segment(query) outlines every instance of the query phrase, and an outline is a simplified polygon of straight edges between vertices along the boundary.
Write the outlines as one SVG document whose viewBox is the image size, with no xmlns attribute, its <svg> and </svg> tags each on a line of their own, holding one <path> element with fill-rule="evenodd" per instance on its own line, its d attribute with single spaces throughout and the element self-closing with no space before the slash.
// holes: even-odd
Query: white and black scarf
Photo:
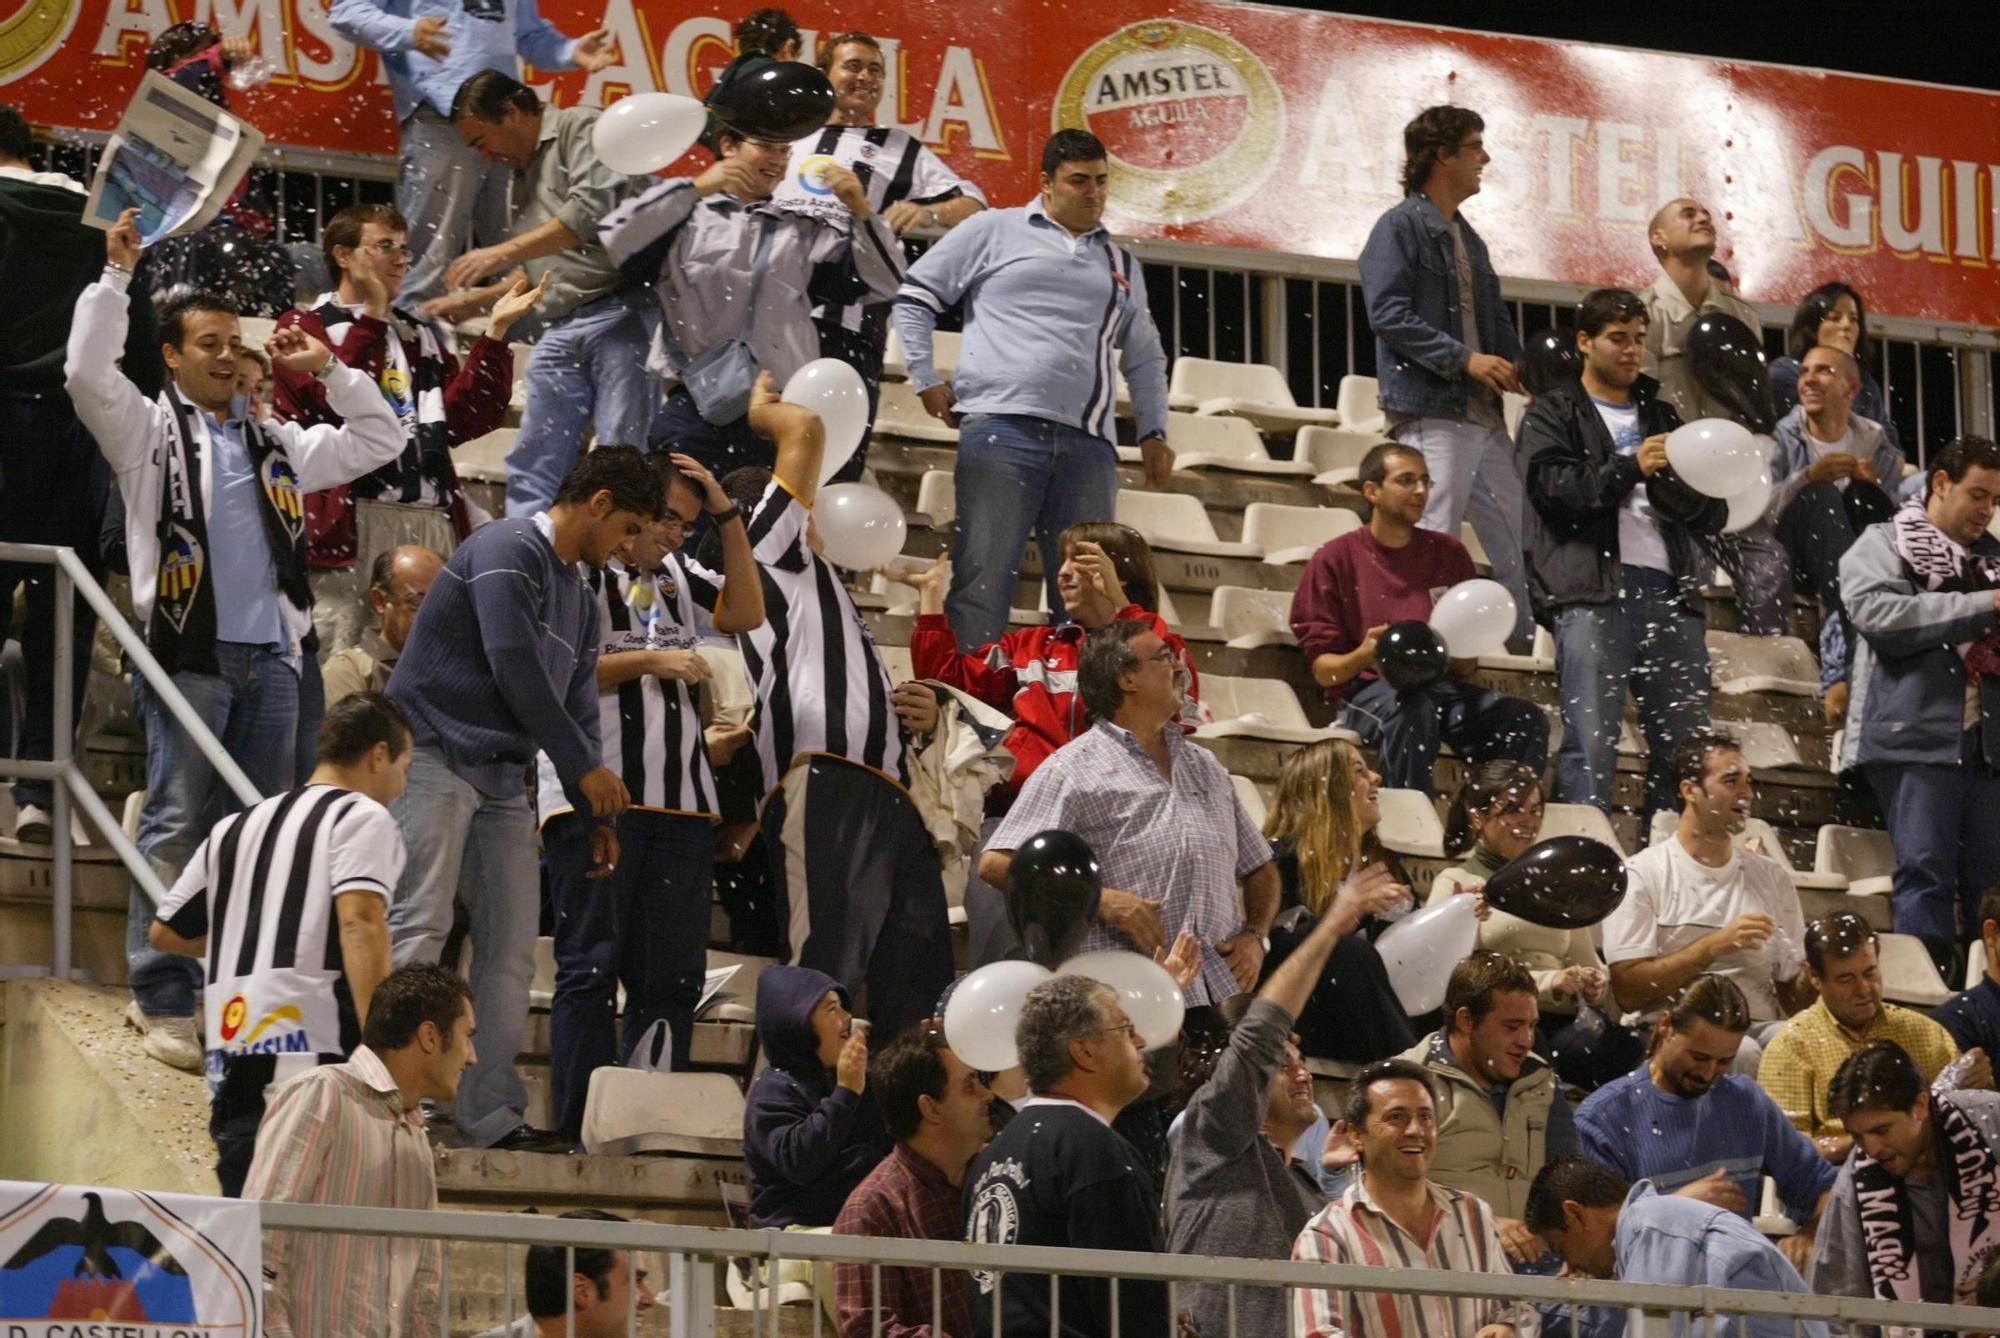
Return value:
<svg viewBox="0 0 2000 1338">
<path fill-rule="evenodd" d="M 1970 1299 L 1987 1255 L 2000 1246 L 2000 1162 L 1978 1125 L 1959 1109 L 1950 1093 L 1932 1092 L 1930 1100 L 1938 1149 L 1938 1170 L 1946 1190 L 1950 1262 L 1954 1272 L 1954 1299 Z M 1853 1174 L 1861 1230 L 1873 1294 L 1880 1299 L 1913 1303 L 1923 1301 L 1912 1209 L 1905 1182 L 1856 1149 Z"/>
<path fill-rule="evenodd" d="M 1922 496 L 1912 496 L 1896 512 L 1891 519 L 1893 544 L 1899 557 L 1914 576 L 1919 589 L 1932 592 L 1972 593 L 2000 589 L 2000 558 L 1978 556 L 1943 533 L 1930 518 Z M 1996 657 L 1994 637 L 1983 641 L 1962 643 L 1955 648 L 1971 672 L 1989 677 L 2000 673 L 2000 657 Z"/>
<path fill-rule="evenodd" d="M 444 392 L 448 363 L 432 325 L 399 309 L 391 309 L 388 325 L 403 351 L 405 368 L 394 367 L 394 341 L 385 353 L 386 363 L 382 368 L 360 368 L 373 378 L 398 416 L 407 445 L 396 459 L 348 485 L 354 496 L 415 504 L 422 500 L 421 482 L 427 478 L 433 485 L 442 508 L 454 509 L 459 499 L 459 483 L 451 461 Z M 324 325 L 328 346 L 340 349 L 356 317 L 335 293 L 326 293 L 310 311 Z"/>
</svg>

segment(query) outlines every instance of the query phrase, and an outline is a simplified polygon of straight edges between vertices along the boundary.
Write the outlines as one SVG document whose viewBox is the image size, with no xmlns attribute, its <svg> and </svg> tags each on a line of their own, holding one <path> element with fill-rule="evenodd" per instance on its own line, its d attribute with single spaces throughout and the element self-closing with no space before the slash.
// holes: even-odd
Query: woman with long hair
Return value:
<svg viewBox="0 0 2000 1338">
<path fill-rule="evenodd" d="M 1840 349 L 1854 357 L 1861 370 L 1862 387 L 1850 410 L 1883 426 L 1889 444 L 1901 451 L 1900 434 L 1889 412 L 1882 386 L 1870 370 L 1872 358 L 1865 303 L 1857 290 L 1845 282 L 1835 280 L 1816 287 L 1799 302 L 1787 339 L 1787 355 L 1772 362 L 1769 372 L 1774 410 L 1781 420 L 1798 404 L 1797 387 L 1805 354 L 1813 348 L 1822 345 Z M 1884 480 L 1884 485 L 1893 492 L 1898 480 Z"/>
</svg>

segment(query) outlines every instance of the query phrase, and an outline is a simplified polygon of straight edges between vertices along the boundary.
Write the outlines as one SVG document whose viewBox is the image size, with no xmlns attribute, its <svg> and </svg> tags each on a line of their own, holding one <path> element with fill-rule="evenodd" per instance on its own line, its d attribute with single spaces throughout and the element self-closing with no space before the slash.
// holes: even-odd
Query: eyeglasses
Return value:
<svg viewBox="0 0 2000 1338">
<path fill-rule="evenodd" d="M 683 535 L 695 525 L 695 520 L 686 519 L 675 513 L 669 512 L 660 520 L 662 525 L 669 533 Z"/>
<path fill-rule="evenodd" d="M 1122 1034 L 1126 1039 L 1137 1040 L 1136 1026 L 1132 1021 L 1128 1020 L 1123 1023 L 1098 1029 L 1086 1035 L 1093 1036 L 1103 1035 L 1108 1036 L 1118 1036 Z"/>
<path fill-rule="evenodd" d="M 1176 663 L 1176 654 L 1170 646 L 1163 645 L 1160 649 L 1144 658 L 1145 662 L 1170 665 Z"/>
<path fill-rule="evenodd" d="M 356 249 L 368 250 L 385 259 L 400 258 L 406 260 L 413 258 L 414 252 L 408 245 L 385 240 Z"/>
</svg>

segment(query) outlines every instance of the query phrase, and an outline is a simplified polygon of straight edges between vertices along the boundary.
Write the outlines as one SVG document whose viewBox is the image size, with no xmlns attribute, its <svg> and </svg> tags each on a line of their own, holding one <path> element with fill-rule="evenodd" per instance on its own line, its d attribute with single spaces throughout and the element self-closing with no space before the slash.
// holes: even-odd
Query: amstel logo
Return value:
<svg viewBox="0 0 2000 1338">
<path fill-rule="evenodd" d="M 81 9 L 80 0 L 18 0 L 15 9 L 0 20 L 0 84 L 9 83 L 32 72 L 57 50 L 68 35 Z"/>
<path fill-rule="evenodd" d="M 1247 199 L 1272 171 L 1285 137 L 1284 97 L 1264 63 L 1240 41 L 1214 29 L 1178 21 L 1150 20 L 1128 26 L 1088 48 L 1064 76 L 1054 105 L 1053 128 L 1085 128 L 1103 140 L 1110 155 L 1110 210 L 1115 214 L 1157 223 L 1184 224 L 1213 216 Z"/>
</svg>

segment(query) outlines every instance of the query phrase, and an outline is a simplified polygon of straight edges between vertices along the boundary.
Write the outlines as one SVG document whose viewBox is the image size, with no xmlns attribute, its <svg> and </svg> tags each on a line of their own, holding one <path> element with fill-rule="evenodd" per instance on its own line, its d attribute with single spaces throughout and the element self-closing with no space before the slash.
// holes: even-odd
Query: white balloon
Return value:
<svg viewBox="0 0 2000 1338">
<path fill-rule="evenodd" d="M 1517 616 L 1517 606 L 1510 592 L 1497 581 L 1482 578 L 1464 581 L 1450 588 L 1438 600 L 1429 621 L 1431 627 L 1444 642 L 1451 658 L 1467 659 L 1493 652 L 1502 646 L 1513 631 Z"/>
<path fill-rule="evenodd" d="M 707 120 L 706 108 L 695 98 L 666 93 L 634 93 L 615 101 L 599 115 L 591 134 L 598 158 L 614 171 L 634 175 L 653 174 L 681 157 L 696 141 Z"/>
<path fill-rule="evenodd" d="M 1768 467 L 1763 442 L 1742 425 L 1726 419 L 1708 418 L 1686 423 L 1669 434 L 1667 445 L 1668 460 L 1677 475 L 1693 489 L 1714 498 L 1727 499 L 1747 490 Z"/>
<path fill-rule="evenodd" d="M 1185 1013 L 1185 999 L 1169 971 L 1144 954 L 1120 950 L 1103 950 L 1074 956 L 1059 965 L 1056 975 L 1082 975 L 1113 988 L 1119 995 L 1120 1002 L 1145 1048 L 1152 1049 L 1169 1043 L 1178 1038 Z"/>
<path fill-rule="evenodd" d="M 1400 1003 L 1411 1016 L 1418 1016 L 1441 1007 L 1451 970 L 1473 951 L 1477 938 L 1476 897 L 1467 893 L 1446 897 L 1387 928 L 1374 942 Z"/>
<path fill-rule="evenodd" d="M 1728 499 L 1728 516 L 1723 533 L 1737 533 L 1747 528 L 1763 517 L 1773 492 L 1773 484 L 1768 470 L 1760 474 L 1750 487 Z"/>
<path fill-rule="evenodd" d="M 823 556 L 835 565 L 857 571 L 869 571 L 880 567 L 901 553 L 908 527 L 899 504 L 879 489 L 865 484 L 853 483 L 825 487 L 818 492 L 813 514 L 823 543 Z"/>
<path fill-rule="evenodd" d="M 804 364 L 787 382 L 781 395 L 782 401 L 811 409 L 821 418 L 825 432 L 825 446 L 819 483 L 824 486 L 863 444 L 868 426 L 868 400 L 866 387 L 858 371 L 840 359 L 823 357 Z"/>
<path fill-rule="evenodd" d="M 1019 1061 L 1014 1032 L 1027 994 L 1052 974 L 1037 963 L 1021 961 L 999 961 L 977 969 L 961 979 L 951 993 L 942 1019 L 947 1043 L 962 1061 L 977 1071 L 996 1072 L 1017 1066 Z"/>
</svg>

